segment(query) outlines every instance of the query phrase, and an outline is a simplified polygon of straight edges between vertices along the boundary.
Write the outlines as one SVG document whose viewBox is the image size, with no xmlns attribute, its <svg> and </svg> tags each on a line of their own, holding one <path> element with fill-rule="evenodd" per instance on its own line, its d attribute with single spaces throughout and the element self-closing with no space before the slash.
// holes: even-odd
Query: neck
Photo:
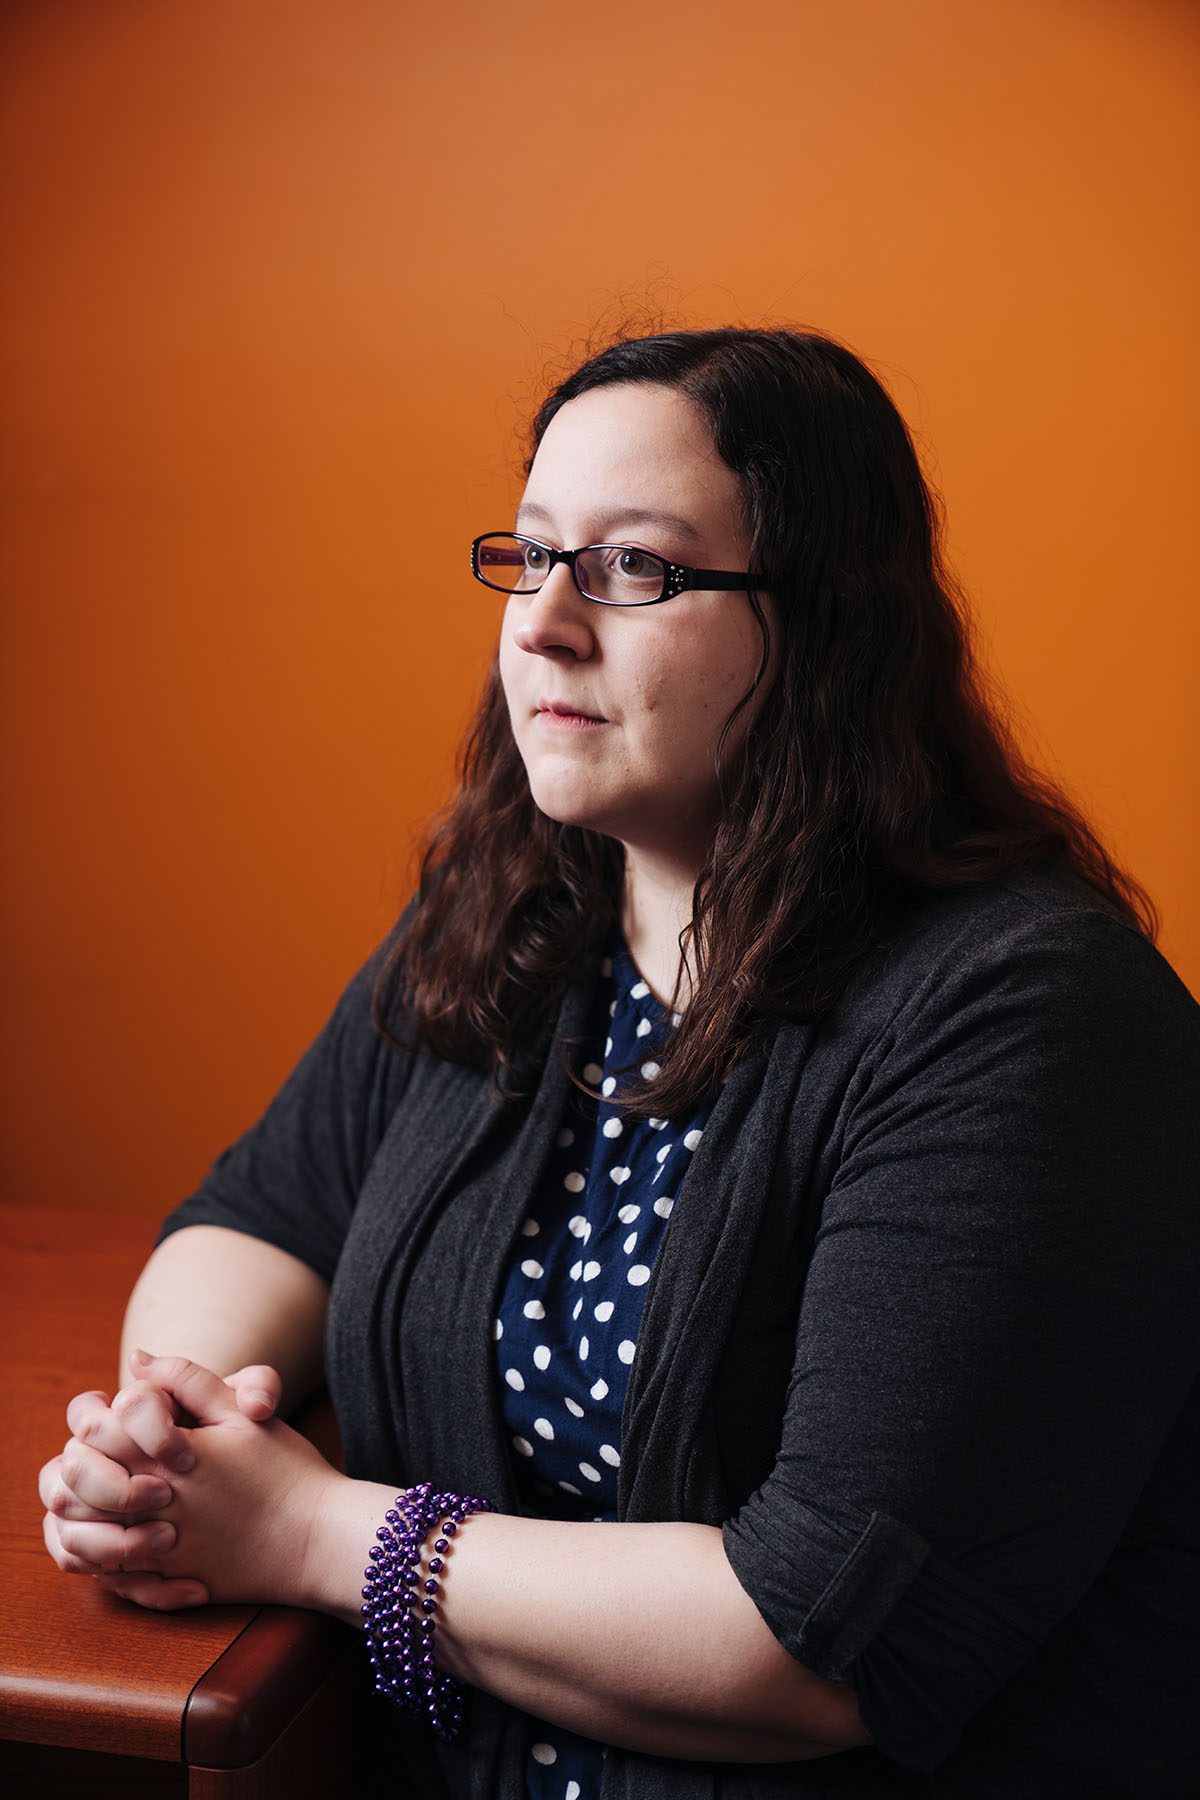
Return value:
<svg viewBox="0 0 1200 1800">
<path fill-rule="evenodd" d="M 691 994 L 690 970 L 681 967 L 678 937 L 692 917 L 693 892 L 698 870 L 693 863 L 626 845 L 621 919 L 623 932 L 632 960 L 660 1003 L 682 1011 Z"/>
</svg>

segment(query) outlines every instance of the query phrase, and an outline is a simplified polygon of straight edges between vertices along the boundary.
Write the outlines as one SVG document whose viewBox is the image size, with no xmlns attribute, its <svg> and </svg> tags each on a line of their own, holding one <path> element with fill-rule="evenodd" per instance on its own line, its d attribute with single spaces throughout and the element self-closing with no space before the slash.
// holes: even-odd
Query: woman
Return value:
<svg viewBox="0 0 1200 1800">
<path fill-rule="evenodd" d="M 381 1590 L 366 1554 L 399 1492 L 429 1479 L 462 1501 L 458 1534 L 412 1525 L 420 1578 L 438 1581 L 434 1658 L 409 1684 L 454 1727 L 445 1674 L 465 1684 L 465 1725 L 449 1742 L 382 1697 L 375 1768 L 379 1792 L 467 1796 L 1178 1796 L 1195 1791 L 1197 1639 L 1197 1007 L 1153 945 L 1154 909 L 1062 797 L 1027 770 L 988 707 L 938 553 L 934 514 L 903 424 L 880 385 L 848 351 L 813 333 L 720 330 L 621 342 L 581 366 L 541 407 L 516 530 L 476 541 L 473 572 L 506 595 L 497 663 L 467 747 L 460 796 L 427 845 L 418 895 L 262 1119 L 167 1220 L 127 1311 L 121 1393 L 77 1395 L 67 1414 L 74 1438 L 41 1472 L 48 1546 L 57 1563 L 148 1607 L 237 1598 L 313 1605 L 356 1623 Z M 341 1477 L 279 1420 L 325 1373 L 349 1470 Z"/>
</svg>

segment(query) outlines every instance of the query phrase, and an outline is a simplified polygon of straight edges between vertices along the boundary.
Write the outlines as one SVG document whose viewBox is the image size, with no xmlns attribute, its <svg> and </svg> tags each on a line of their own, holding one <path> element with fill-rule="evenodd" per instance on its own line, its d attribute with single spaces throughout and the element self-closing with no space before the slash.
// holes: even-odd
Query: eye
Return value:
<svg viewBox="0 0 1200 1800">
<path fill-rule="evenodd" d="M 524 547 L 524 559 L 526 568 L 531 572 L 540 573 L 546 568 L 549 560 L 547 553 L 542 547 L 527 543 Z"/>
<path fill-rule="evenodd" d="M 617 561 L 618 573 L 633 578 L 641 577 L 649 572 L 649 560 L 644 553 L 631 549 L 624 549 L 619 554 Z"/>
</svg>

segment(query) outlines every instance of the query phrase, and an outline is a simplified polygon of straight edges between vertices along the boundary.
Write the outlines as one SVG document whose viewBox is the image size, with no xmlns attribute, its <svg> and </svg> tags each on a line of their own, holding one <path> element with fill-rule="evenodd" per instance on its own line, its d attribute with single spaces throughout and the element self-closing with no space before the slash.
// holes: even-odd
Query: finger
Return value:
<svg viewBox="0 0 1200 1800">
<path fill-rule="evenodd" d="M 226 1377 L 226 1385 L 233 1389 L 240 1409 L 244 1415 L 260 1422 L 276 1414 L 282 1395 L 282 1379 L 275 1369 L 267 1365 L 250 1365 Z"/>
<path fill-rule="evenodd" d="M 125 1467 L 74 1437 L 67 1442 L 60 1456 L 43 1466 L 39 1474 L 39 1494 L 46 1509 L 64 1518 L 81 1518 L 98 1514 L 128 1523 L 127 1515 L 151 1513 L 168 1505 L 174 1497 L 174 1490 L 158 1476 L 146 1473 L 130 1474 Z"/>
<path fill-rule="evenodd" d="M 150 1380 L 137 1380 L 122 1388 L 113 1400 L 111 1410 L 119 1424 L 138 1447 L 141 1456 L 183 1472 L 194 1466 L 195 1457 L 188 1440 L 188 1434 L 176 1421 L 176 1409 L 172 1397 L 160 1384 Z"/>
<path fill-rule="evenodd" d="M 78 1565 L 84 1565 L 86 1573 L 155 1571 L 158 1567 L 159 1559 L 173 1548 L 176 1541 L 175 1526 L 163 1521 L 144 1523 L 127 1528 L 111 1523 L 58 1521 L 58 1545 L 63 1556 L 72 1559 L 77 1566 L 72 1572 L 80 1572 Z"/>
<path fill-rule="evenodd" d="M 222 1378 L 202 1366 L 182 1357 L 148 1357 L 145 1352 L 135 1351 L 131 1354 L 139 1360 L 138 1365 L 147 1379 L 168 1392 L 202 1425 L 215 1424 L 240 1414 L 236 1399 Z"/>
<path fill-rule="evenodd" d="M 207 1587 L 193 1579 L 164 1578 L 151 1573 L 125 1575 L 103 1574 L 95 1578 L 107 1591 L 125 1599 L 153 1610 L 168 1611 L 207 1603 L 209 1598 Z"/>
<path fill-rule="evenodd" d="M 189 1468 L 194 1460 L 184 1434 L 174 1421 L 174 1403 L 169 1395 L 160 1394 L 157 1405 L 148 1420 L 122 1416 L 127 1402 L 121 1398 L 129 1391 L 123 1389 L 111 1403 L 106 1395 L 96 1390 L 74 1396 L 67 1408 L 67 1423 L 75 1437 L 132 1471 L 154 1457 L 153 1447 L 148 1448 L 130 1434 L 133 1429 L 144 1430 L 147 1423 L 154 1422 L 157 1430 L 151 1433 L 151 1445 L 159 1443 L 170 1456 L 186 1450 Z"/>
</svg>

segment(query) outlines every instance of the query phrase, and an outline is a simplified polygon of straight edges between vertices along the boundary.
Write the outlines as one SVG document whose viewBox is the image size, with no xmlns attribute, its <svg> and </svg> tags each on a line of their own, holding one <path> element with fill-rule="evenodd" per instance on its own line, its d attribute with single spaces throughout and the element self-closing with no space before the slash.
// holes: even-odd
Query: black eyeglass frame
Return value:
<svg viewBox="0 0 1200 1800">
<path fill-rule="evenodd" d="M 704 569 L 678 564 L 638 546 L 620 543 L 591 544 L 574 550 L 560 550 L 528 535 L 510 532 L 487 532 L 474 539 L 471 546 L 471 567 L 474 577 L 489 588 L 507 594 L 531 595 L 540 591 L 544 581 L 536 587 L 505 588 L 489 580 L 480 570 L 480 547 L 490 539 L 500 537 L 531 545 L 545 552 L 550 558 L 546 579 L 559 562 L 569 565 L 575 587 L 582 597 L 596 604 L 622 609 L 659 604 L 691 589 L 719 591 L 746 591 L 763 585 L 762 578 L 750 573 Z M 653 599 L 633 601 L 606 600 L 587 593 L 579 583 L 575 560 L 593 550 L 630 550 L 661 564 L 664 572 L 663 591 Z"/>
</svg>

